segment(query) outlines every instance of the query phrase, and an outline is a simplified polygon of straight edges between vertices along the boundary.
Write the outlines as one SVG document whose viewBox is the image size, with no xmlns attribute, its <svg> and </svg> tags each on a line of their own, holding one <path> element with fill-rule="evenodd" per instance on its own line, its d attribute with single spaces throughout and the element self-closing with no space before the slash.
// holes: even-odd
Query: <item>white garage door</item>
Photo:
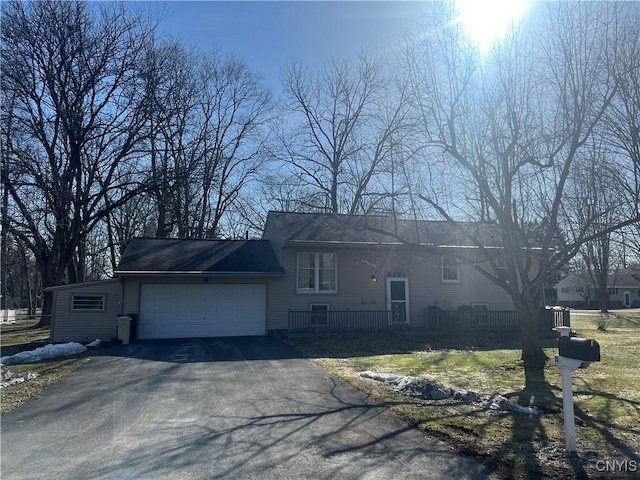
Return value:
<svg viewBox="0 0 640 480">
<path fill-rule="evenodd" d="M 264 335 L 266 328 L 266 285 L 222 284 L 141 284 L 138 332 L 138 338 L 144 339 Z"/>
</svg>

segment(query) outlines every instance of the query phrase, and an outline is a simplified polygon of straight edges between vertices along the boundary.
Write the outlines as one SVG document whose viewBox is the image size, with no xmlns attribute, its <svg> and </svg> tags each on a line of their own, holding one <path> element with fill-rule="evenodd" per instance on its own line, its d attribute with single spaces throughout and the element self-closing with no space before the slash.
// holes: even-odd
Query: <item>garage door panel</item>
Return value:
<svg viewBox="0 0 640 480">
<path fill-rule="evenodd" d="M 145 339 L 158 338 L 175 338 L 227 336 L 265 335 L 266 287 L 260 284 L 251 285 L 235 284 L 142 284 L 140 294 L 140 318 L 138 330 L 139 338 Z"/>
</svg>

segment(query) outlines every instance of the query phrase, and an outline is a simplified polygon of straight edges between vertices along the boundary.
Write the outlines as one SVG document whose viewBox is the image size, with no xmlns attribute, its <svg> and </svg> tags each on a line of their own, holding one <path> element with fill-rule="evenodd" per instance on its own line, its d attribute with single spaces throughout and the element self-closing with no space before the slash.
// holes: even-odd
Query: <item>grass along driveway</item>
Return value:
<svg viewBox="0 0 640 480">
<path fill-rule="evenodd" d="M 13 374 L 25 372 L 32 372 L 38 374 L 36 378 L 12 385 L 0 389 L 0 414 L 3 415 L 32 398 L 36 397 L 46 388 L 71 372 L 91 358 L 85 353 L 68 357 L 43 361 L 37 363 L 7 366 L 8 371 Z M 18 320 L 15 324 L 0 324 L 0 356 L 7 356 L 41 347 L 43 341 L 49 339 L 49 328 L 34 328 L 37 323 L 36 319 Z"/>
<path fill-rule="evenodd" d="M 637 359 L 640 352 L 640 314 L 614 314 L 609 317 L 606 331 L 598 330 L 597 318 L 590 315 L 572 315 L 572 328 L 582 336 L 595 339 L 600 343 L 602 362 L 593 364 L 587 369 L 574 371 L 573 378 L 578 447 L 578 455 L 570 458 L 565 451 L 560 372 L 552 361 L 558 350 L 555 338 L 543 340 L 545 351 L 550 360 L 540 378 L 525 378 L 517 340 L 502 340 L 498 338 L 452 338 L 436 340 L 432 337 L 407 335 L 377 335 L 314 337 L 290 337 L 284 340 L 321 366 L 367 393 L 377 401 L 389 404 L 391 409 L 412 425 L 448 441 L 460 451 L 477 456 L 508 478 L 570 478 L 587 476 L 591 478 L 637 478 L 640 466 L 640 367 Z M 431 401 L 402 397 L 381 383 L 358 377 L 364 369 L 376 372 L 430 377 L 444 383 L 487 394 L 498 393 L 520 404 L 540 407 L 545 413 L 535 416 L 490 410 L 478 404 L 466 404 L 455 401 Z M 617 462 L 618 467 L 606 466 L 606 461 Z"/>
</svg>

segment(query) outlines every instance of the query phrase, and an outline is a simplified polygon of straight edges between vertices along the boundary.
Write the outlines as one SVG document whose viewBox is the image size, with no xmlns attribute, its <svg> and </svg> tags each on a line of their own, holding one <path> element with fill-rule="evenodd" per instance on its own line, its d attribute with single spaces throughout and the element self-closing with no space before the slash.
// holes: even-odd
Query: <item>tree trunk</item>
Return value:
<svg viewBox="0 0 640 480">
<path fill-rule="evenodd" d="M 528 302 L 521 301 L 516 303 L 516 307 L 520 328 L 522 355 L 521 359 L 523 360 L 526 369 L 543 369 L 545 364 L 548 359 L 543 350 L 540 342 L 537 324 L 536 308 L 533 304 L 527 305 Z"/>
<path fill-rule="evenodd" d="M 53 292 L 45 290 L 43 292 L 43 303 L 41 316 L 36 328 L 46 327 L 51 325 L 51 315 L 53 303 Z"/>
<path fill-rule="evenodd" d="M 51 326 L 51 316 L 53 304 L 53 292 L 47 290 L 47 287 L 61 284 L 61 282 L 55 284 L 55 277 L 52 266 L 50 262 L 46 262 L 41 259 L 39 261 L 38 260 L 43 290 L 43 298 L 41 316 L 36 328 Z"/>
</svg>

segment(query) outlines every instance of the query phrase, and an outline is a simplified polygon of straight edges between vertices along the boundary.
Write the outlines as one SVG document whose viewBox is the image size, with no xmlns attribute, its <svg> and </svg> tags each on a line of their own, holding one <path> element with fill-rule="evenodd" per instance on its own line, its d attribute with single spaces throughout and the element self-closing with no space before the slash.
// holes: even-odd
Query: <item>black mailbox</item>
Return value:
<svg viewBox="0 0 640 480">
<path fill-rule="evenodd" d="M 587 362 L 600 361 L 600 348 L 598 342 L 592 339 L 564 336 L 559 338 L 558 344 L 559 356 L 575 359 Z"/>
</svg>

